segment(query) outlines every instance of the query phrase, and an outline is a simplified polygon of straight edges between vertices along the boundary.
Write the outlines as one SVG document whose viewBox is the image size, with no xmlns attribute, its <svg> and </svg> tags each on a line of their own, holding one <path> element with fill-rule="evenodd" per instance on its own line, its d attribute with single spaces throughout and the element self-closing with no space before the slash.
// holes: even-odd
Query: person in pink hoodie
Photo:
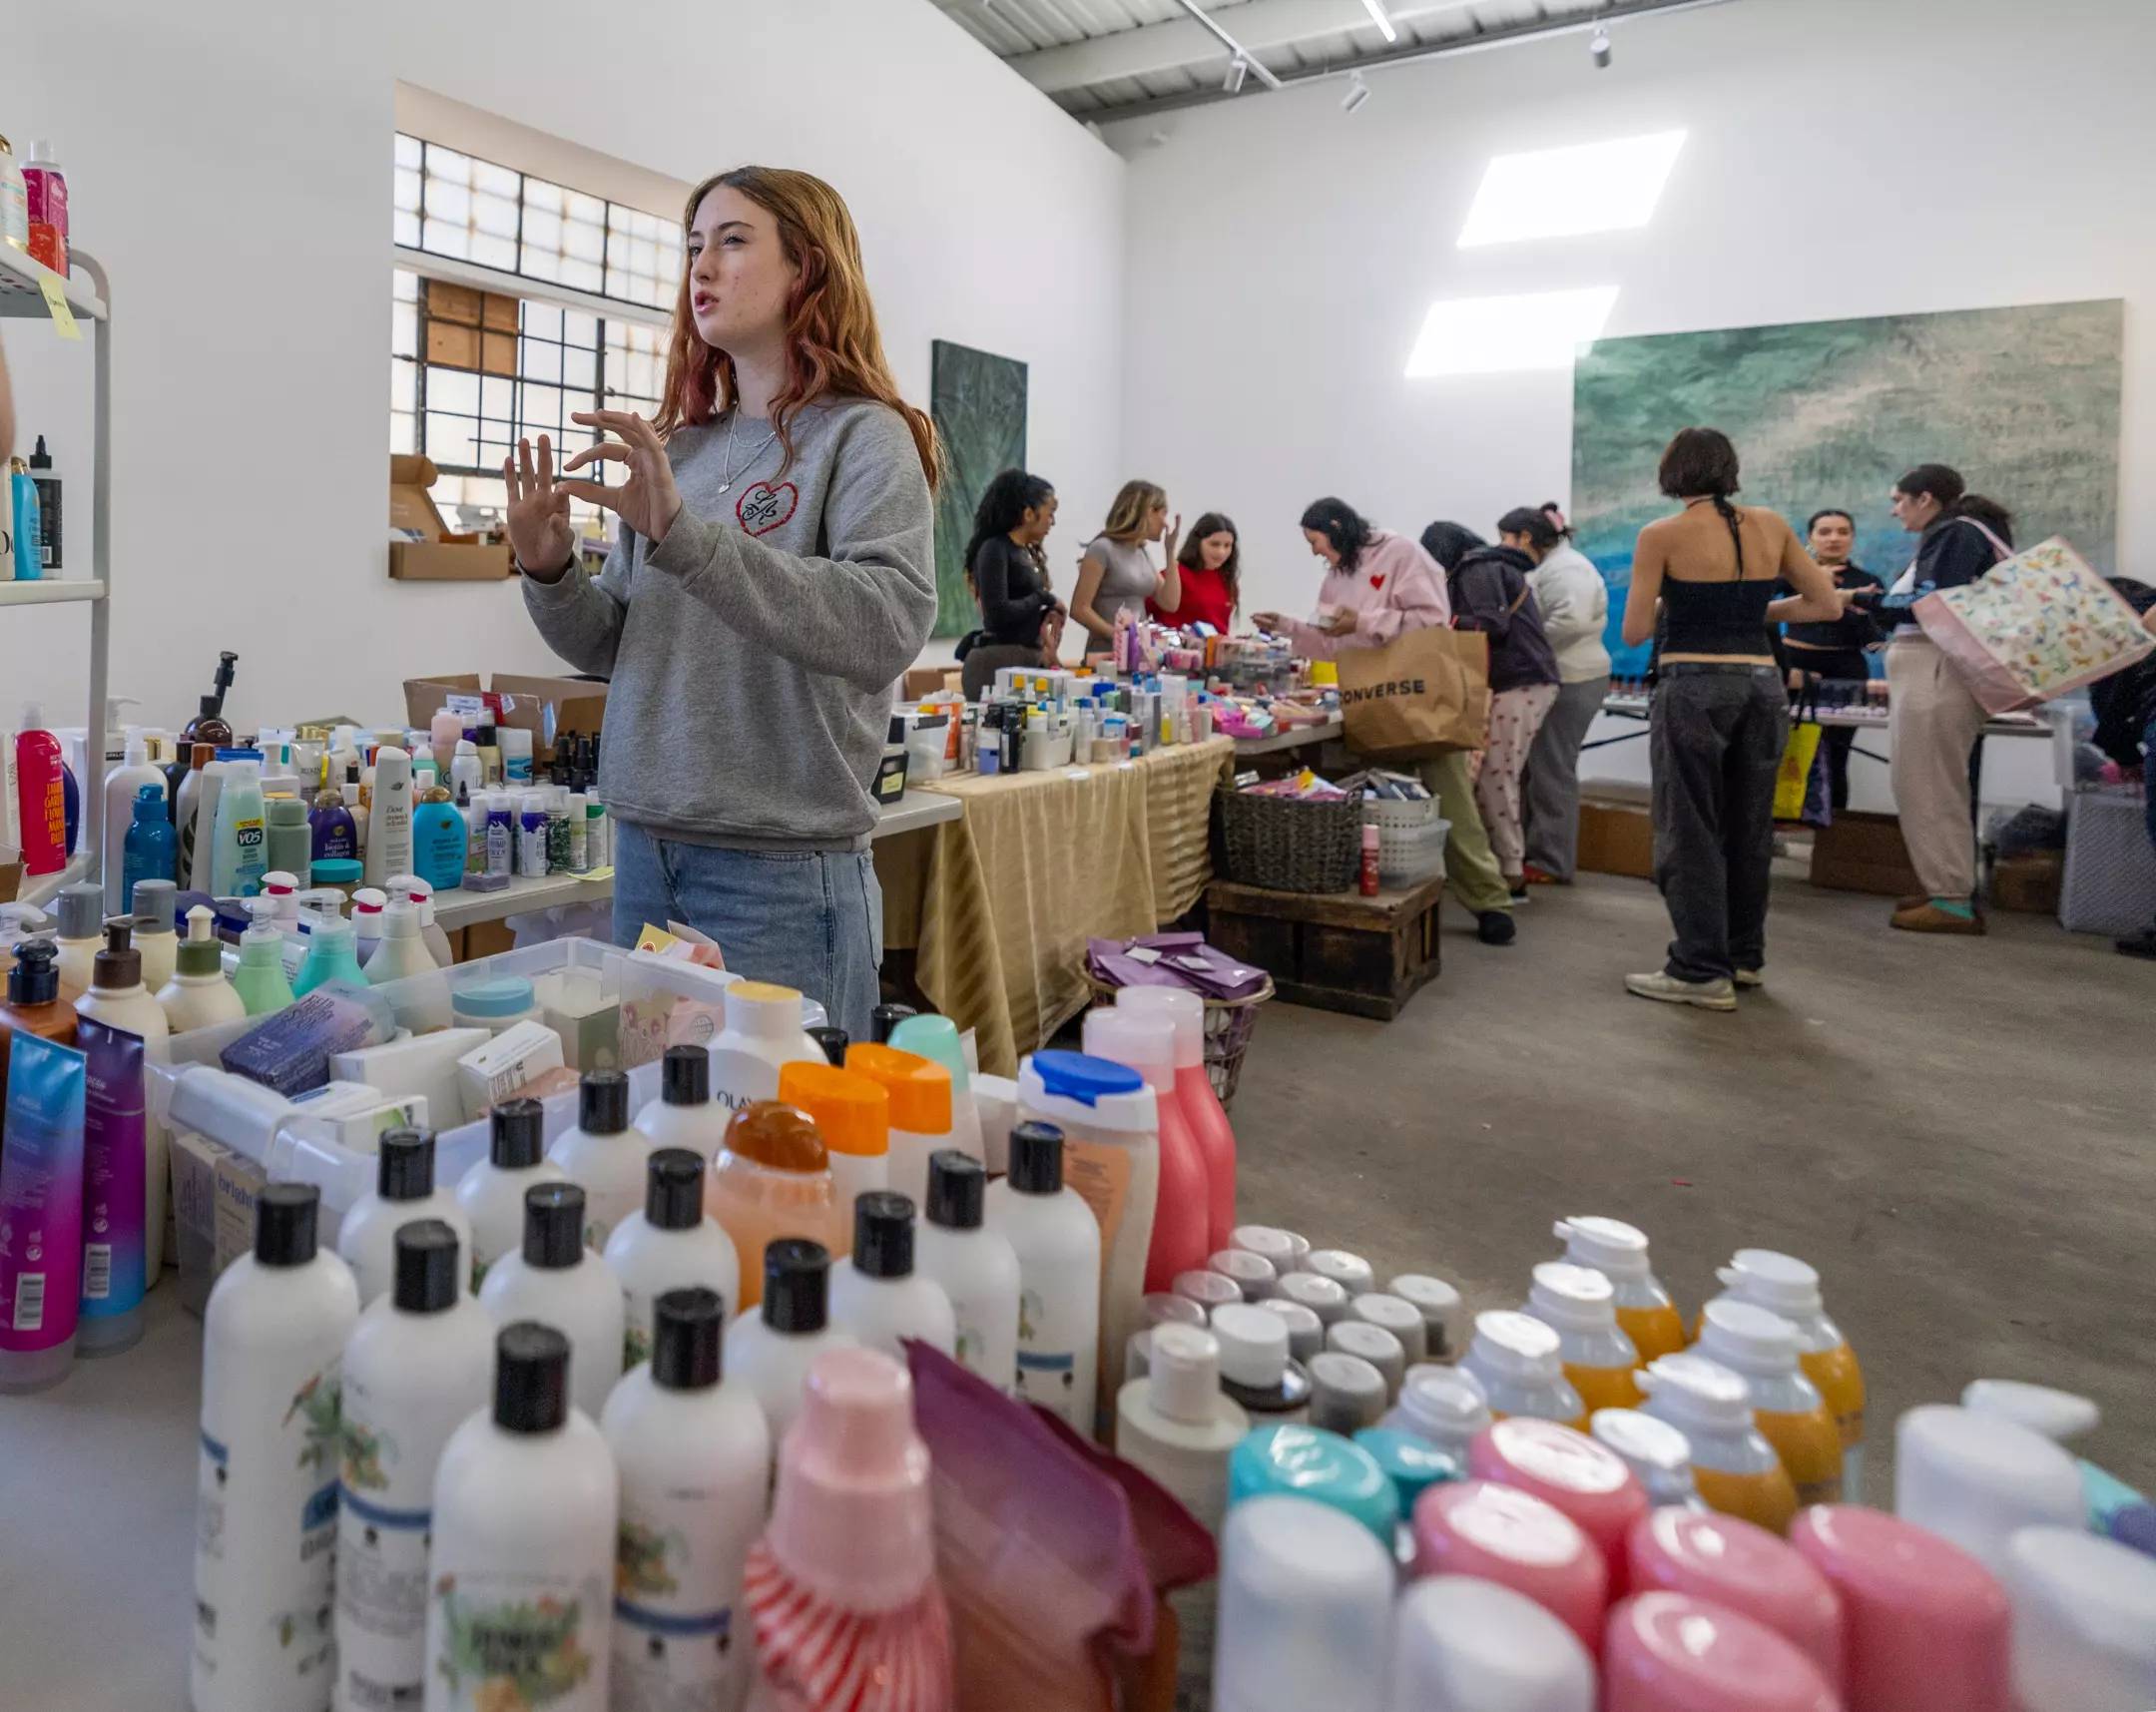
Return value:
<svg viewBox="0 0 2156 1712">
<path fill-rule="evenodd" d="M 1344 500 L 1331 496 L 1310 504 L 1301 521 L 1311 552 L 1328 566 L 1314 616 L 1308 623 L 1273 612 L 1253 616 L 1259 629 L 1288 637 L 1299 652 L 1312 659 L 1337 659 L 1342 648 L 1379 646 L 1413 630 L 1451 623 L 1444 573 L 1415 540 L 1374 527 Z M 1418 763 L 1416 768 L 1450 826 L 1445 851 L 1448 883 L 1455 899 L 1475 914 L 1480 940 L 1496 946 L 1513 942 L 1512 896 L 1493 854 L 1475 801 L 1466 754 L 1456 752 Z"/>
</svg>

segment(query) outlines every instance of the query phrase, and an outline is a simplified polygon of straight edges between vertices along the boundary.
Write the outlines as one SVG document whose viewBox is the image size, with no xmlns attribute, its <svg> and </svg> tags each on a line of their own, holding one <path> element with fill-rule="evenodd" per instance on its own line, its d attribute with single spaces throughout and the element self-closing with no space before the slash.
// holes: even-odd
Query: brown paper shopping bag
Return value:
<svg viewBox="0 0 2156 1712">
<path fill-rule="evenodd" d="M 1406 761 L 1486 748 L 1490 705 L 1487 636 L 1432 626 L 1411 631 L 1380 647 L 1343 649 L 1337 662 L 1347 743 L 1357 753 L 1375 760 Z"/>
</svg>

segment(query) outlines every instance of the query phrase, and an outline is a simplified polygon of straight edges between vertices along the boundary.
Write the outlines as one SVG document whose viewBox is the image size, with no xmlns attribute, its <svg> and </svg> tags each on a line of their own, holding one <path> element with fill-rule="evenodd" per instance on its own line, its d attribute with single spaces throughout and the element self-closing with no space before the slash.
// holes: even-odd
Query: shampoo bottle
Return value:
<svg viewBox="0 0 2156 1712">
<path fill-rule="evenodd" d="M 1018 1260 L 1021 1285 L 1015 1396 L 1046 1408 L 1084 1435 L 1093 1432 L 1099 1345 L 1100 1229 L 1085 1201 L 1063 1183 L 1063 1135 L 1052 1125 L 1027 1121 L 1012 1128 L 1008 1177 L 988 1187 L 986 1223 L 1008 1241 Z"/>
<path fill-rule="evenodd" d="M 860 1194 L 853 1205 L 853 1238 L 850 1261 L 830 1283 L 830 1320 L 861 1344 L 903 1361 L 902 1339 L 918 1340 L 948 1357 L 955 1354 L 955 1326 L 950 1302 L 940 1285 L 914 1274 L 914 1205 L 906 1196 L 889 1191 Z"/>
<path fill-rule="evenodd" d="M 62 753 L 57 737 L 43 728 L 42 710 L 37 703 L 26 704 L 15 740 L 15 769 L 21 849 L 26 873 L 35 876 L 59 871 L 67 862 L 66 813 Z"/>
<path fill-rule="evenodd" d="M 723 1228 L 703 1211 L 704 1156 L 686 1149 L 667 1147 L 648 1155 L 646 1206 L 617 1224 L 605 1247 L 603 1259 L 623 1292 L 625 1319 L 624 1367 L 631 1368 L 653 1356 L 654 1302 L 667 1291 L 693 1287 L 713 1292 L 731 1315 L 740 1299 L 740 1265 L 735 1249 Z"/>
<path fill-rule="evenodd" d="M 295 889 L 310 878 L 312 840 L 307 805 L 295 797 L 274 796 L 266 801 L 267 841 L 267 868 L 289 875 Z"/>
<path fill-rule="evenodd" d="M 646 1104 L 636 1117 L 635 1127 L 652 1147 L 689 1148 L 705 1162 L 715 1157 L 723 1142 L 729 1110 L 711 1100 L 710 1056 L 707 1047 L 697 1044 L 678 1044 L 665 1048 L 662 1060 L 660 1097 Z"/>
<path fill-rule="evenodd" d="M 499 1327 L 530 1319 L 558 1329 L 567 1337 L 574 1354 L 574 1398 L 578 1410 L 596 1419 L 622 1370 L 624 1309 L 621 1287 L 584 1243 L 586 1192 L 574 1181 L 533 1184 L 525 1193 L 526 1212 L 521 1251 L 500 1257 L 489 1269 L 479 1297 Z"/>
<path fill-rule="evenodd" d="M 624 1377 L 608 1400 L 601 1427 L 620 1475 L 620 1520 L 615 1581 L 613 1687 L 616 1704 L 647 1707 L 695 1707 L 740 1712 L 752 1674 L 751 1626 L 740 1609 L 744 1567 L 765 1519 L 774 1447 L 763 1409 L 746 1385 L 723 1383 L 724 1302 L 712 1288 L 678 1288 L 661 1295 L 655 1304 L 651 1358 Z"/>
<path fill-rule="evenodd" d="M 145 819 L 136 805 L 145 792 L 157 807 L 154 819 L 170 830 L 170 820 L 163 803 L 168 788 L 163 773 L 150 764 L 147 739 L 139 732 L 127 741 L 124 764 L 109 771 L 104 782 L 101 863 L 105 889 L 105 912 L 109 915 L 129 912 L 131 906 L 128 881 L 127 843 L 136 826 Z M 160 876 L 173 877 L 169 858 Z"/>
<path fill-rule="evenodd" d="M 1235 1220 L 1238 1142 L 1205 1066 L 1205 1006 L 1200 995 L 1178 987 L 1126 987 L 1118 996 L 1116 1007 L 1137 1009 L 1141 1015 L 1165 1020 L 1172 1031 L 1175 1100 L 1205 1162 L 1208 1185 L 1208 1243 L 1215 1251 L 1231 1246 Z"/>
<path fill-rule="evenodd" d="M 628 1075 L 615 1069 L 588 1072 L 580 1079 L 578 1124 L 557 1137 L 546 1157 L 585 1190 L 587 1222 L 583 1240 L 594 1249 L 603 1251 L 615 1227 L 645 1204 L 649 1147 L 642 1134 L 629 1128 Z"/>
<path fill-rule="evenodd" d="M 1021 1280 L 1018 1260 L 1007 1237 L 985 1225 L 987 1175 L 979 1159 L 952 1148 L 930 1155 L 925 1221 L 916 1232 L 916 1265 L 921 1276 L 941 1286 L 952 1308 L 955 1343 L 953 1353 L 960 1364 L 1007 1395 L 1015 1385 Z"/>
<path fill-rule="evenodd" d="M 412 841 L 416 872 L 436 890 L 458 888 L 462 884 L 469 845 L 469 828 L 446 790 L 438 786 L 426 790 L 413 816 Z"/>
<path fill-rule="evenodd" d="M 358 856 L 357 835 L 351 812 L 345 805 L 341 788 L 329 785 L 314 796 L 308 819 L 310 840 L 310 860 L 333 859 L 352 859 Z"/>
<path fill-rule="evenodd" d="M 160 991 L 176 972 L 179 941 L 176 929 L 177 888 L 171 880 L 152 878 L 138 882 L 133 919 L 133 945 L 142 958 L 144 984 L 153 995 Z"/>
<path fill-rule="evenodd" d="M 379 1138 L 375 1190 L 360 1197 L 343 1217 L 337 1244 L 338 1254 L 352 1270 L 364 1308 L 389 1291 L 395 1278 L 395 1236 L 402 1227 L 415 1221 L 433 1219 L 447 1223 L 463 1245 L 471 1242 L 468 1221 L 452 1195 L 434 1187 L 435 1140 L 431 1133 L 415 1129 L 386 1130 Z"/>
<path fill-rule="evenodd" d="M 72 1013 L 60 1001 L 52 946 L 31 941 L 8 972 L 6 1003 L 0 1003 L 0 1123 L 8 1144 L 0 1159 L 0 1223 L 11 1239 L 0 1255 L 0 1395 L 45 1389 L 69 1377 L 75 1358 L 83 1254 L 85 1058 L 65 1045 L 72 1036 Z"/>
<path fill-rule="evenodd" d="M 268 898 L 253 900 L 250 926 L 242 936 L 240 966 L 234 977 L 234 986 L 249 1016 L 262 1016 L 281 1009 L 293 1002 L 293 987 L 283 967 L 283 935 L 273 921 L 273 906 Z"/>
<path fill-rule="evenodd" d="M 56 940 L 59 979 L 63 987 L 78 995 L 90 986 L 94 977 L 94 960 L 104 943 L 103 889 L 96 881 L 83 880 L 63 887 L 59 894 Z"/>
<path fill-rule="evenodd" d="M 490 1267 L 503 1256 L 521 1248 L 525 1223 L 525 1192 L 536 1183 L 567 1181 L 560 1168 L 544 1160 L 544 1110 L 536 1099 L 509 1099 L 494 1106 L 490 1113 L 489 1156 L 468 1169 L 456 1187 L 456 1200 L 471 1226 L 470 1289 L 478 1292 Z"/>
<path fill-rule="evenodd" d="M 830 1255 L 820 1243 L 791 1238 L 772 1242 L 764 1251 L 761 1312 L 736 1319 L 726 1333 L 725 1368 L 756 1397 L 764 1412 L 774 1446 L 781 1444 L 802 1409 L 804 1383 L 811 1362 L 826 1349 L 855 1346 L 852 1336 L 827 1324 Z"/>
<path fill-rule="evenodd" d="M 114 921 L 105 926 L 106 946 L 95 956 L 91 988 L 75 1001 L 80 1044 L 80 1019 L 93 1020 L 142 1039 L 144 1062 L 170 1062 L 169 1027 L 163 1009 L 143 984 L 141 956 L 132 946 L 132 928 L 128 922 Z M 118 1113 L 141 1112 L 144 1179 L 142 1203 L 143 1289 L 155 1288 L 162 1268 L 168 1180 L 168 1139 L 162 1126 L 149 1120 L 143 1105 L 147 1089 L 91 1086 L 88 1099 L 94 1107 L 102 1096 Z M 87 1312 L 78 1345 L 86 1350 L 105 1337 L 104 1349 L 122 1348 L 140 1335 L 140 1313 L 94 1324 Z M 90 1296 L 95 1269 L 86 1262 L 85 1293 Z M 96 1243 L 95 1234 L 86 1232 L 86 1241 Z"/>
<path fill-rule="evenodd" d="M 746 979 L 728 987 L 725 997 L 725 1026 L 711 1044 L 713 1097 L 735 1113 L 753 1101 L 777 1098 L 779 1068 L 794 1060 L 819 1061 L 822 1052 L 805 1033 L 801 992 L 795 989 Z"/>
<path fill-rule="evenodd" d="M 544 1706 L 548 1712 L 608 1712 L 619 1509 L 617 1472 L 603 1435 L 571 1394 L 579 1353 L 554 1325 L 520 1320 L 497 1335 L 492 1407 L 469 1417 L 450 1436 L 435 1477 L 425 1636 L 427 1712 L 503 1712 L 506 1708 Z"/>
<path fill-rule="evenodd" d="M 410 870 L 413 866 L 412 786 L 409 755 L 401 748 L 391 745 L 380 748 L 375 757 L 375 774 L 365 852 L 365 877 L 369 885 L 380 887 L 389 875 Z"/>
<path fill-rule="evenodd" d="M 436 1468 L 452 1431 L 486 1402 L 493 1341 L 493 1324 L 466 1292 L 463 1247 L 454 1228 L 428 1218 L 405 1224 L 395 1233 L 392 1290 L 363 1311 L 345 1349 L 342 1363 L 340 1503 L 338 1516 L 335 1632 L 337 1653 L 336 1705 L 357 1708 L 418 1706 L 424 1697 L 428 1534 Z"/>
<path fill-rule="evenodd" d="M 223 946 L 213 933 L 214 912 L 208 906 L 198 905 L 188 913 L 189 938 L 179 947 L 175 976 L 157 994 L 173 1034 L 245 1019 L 249 1012 L 237 989 L 224 977 Z"/>
<path fill-rule="evenodd" d="M 132 807 L 132 818 L 122 837 L 120 902 L 106 912 L 132 914 L 136 887 L 142 880 L 151 878 L 172 879 L 177 861 L 177 837 L 169 817 L 169 808 L 163 786 L 141 788 Z"/>
<path fill-rule="evenodd" d="M 335 1652 L 332 1591 L 341 1430 L 339 1398 L 341 1354 L 360 1313 L 357 1290 L 347 1266 L 316 1244 L 319 1191 L 311 1185 L 271 1183 L 257 1194 L 254 1252 L 235 1261 L 217 1280 L 205 1310 L 194 1596 L 196 1620 L 191 1679 L 193 1712 L 318 1712 L 328 1697 Z"/>
<path fill-rule="evenodd" d="M 260 761 L 242 759 L 231 763 L 217 802 L 210 883 L 212 895 L 247 897 L 259 894 L 268 868 L 266 812 Z"/>
</svg>

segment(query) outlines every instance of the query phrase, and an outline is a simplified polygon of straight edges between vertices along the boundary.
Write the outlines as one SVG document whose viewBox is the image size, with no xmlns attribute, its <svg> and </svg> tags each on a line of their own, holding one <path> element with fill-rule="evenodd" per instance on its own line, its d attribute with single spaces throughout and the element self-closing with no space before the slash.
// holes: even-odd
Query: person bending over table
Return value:
<svg viewBox="0 0 2156 1712">
<path fill-rule="evenodd" d="M 968 701 L 977 701 L 1001 669 L 1054 664 L 1066 610 L 1050 589 L 1042 545 L 1054 524 L 1058 502 L 1053 486 L 1037 475 L 1011 468 L 992 478 L 976 509 L 973 533 L 965 553 L 966 574 L 980 607 L 983 629 L 960 645 L 963 692 Z"/>
<path fill-rule="evenodd" d="M 1298 652 L 1311 659 L 1337 659 L 1343 648 L 1382 645 L 1409 631 L 1450 623 L 1450 608 L 1441 568 L 1415 541 L 1372 526 L 1344 500 L 1330 496 L 1312 503 L 1302 516 L 1302 530 L 1312 553 L 1327 566 L 1315 619 L 1307 623 L 1271 611 L 1253 615 L 1258 629 L 1287 637 Z M 1417 764 L 1417 771 L 1451 827 L 1445 841 L 1445 872 L 1454 897 L 1476 916 L 1478 936 L 1485 944 L 1506 945 L 1516 937 L 1511 898 L 1477 810 L 1467 755 L 1457 752 Z"/>
<path fill-rule="evenodd" d="M 1088 543 L 1081 556 L 1070 612 L 1098 646 L 1112 646 L 1118 613 L 1126 613 L 1134 620 L 1143 618 L 1147 601 L 1158 597 L 1173 610 L 1181 603 L 1181 579 L 1177 557 L 1180 517 L 1171 522 L 1166 492 L 1154 482 L 1131 480 L 1118 493 L 1100 534 Z M 1157 540 L 1162 545 L 1166 569 L 1155 572 L 1146 543 Z"/>
<path fill-rule="evenodd" d="M 884 357 L 853 221 L 836 191 L 807 173 L 749 166 L 705 180 L 684 213 L 686 256 L 658 417 L 607 410 L 575 415 L 610 436 L 556 468 L 547 436 L 505 461 L 509 537 L 524 575 L 525 603 L 543 638 L 575 668 L 612 680 L 599 792 L 617 821 L 614 936 L 629 945 L 645 922 L 679 918 L 718 939 L 731 969 L 803 989 L 856 1038 L 866 1038 L 878 992 L 882 904 L 866 844 L 877 815 L 869 790 L 885 738 L 894 682 L 917 655 L 935 620 L 931 492 L 939 462 L 930 418 L 903 400 Z M 597 580 L 579 570 L 570 500 L 603 505 L 621 518 L 619 536 Z M 567 474 L 609 462 L 624 468 L 621 486 Z"/>
<path fill-rule="evenodd" d="M 1871 671 L 1866 650 L 1881 639 L 1878 624 L 1862 605 L 1854 605 L 1836 622 L 1787 625 L 1783 634 L 1791 691 L 1802 693 L 1825 681 L 1868 683 Z M 1885 590 L 1882 580 L 1852 562 L 1855 532 L 1852 514 L 1835 507 L 1815 512 L 1808 522 L 1807 546 L 1816 563 L 1829 572 L 1837 588 L 1852 591 L 1860 601 L 1876 599 Z M 1849 807 L 1849 758 L 1858 733 L 1852 726 L 1828 726 L 1822 731 L 1832 809 L 1838 813 Z M 1790 596 L 1798 592 L 1784 582 L 1778 592 Z"/>
</svg>

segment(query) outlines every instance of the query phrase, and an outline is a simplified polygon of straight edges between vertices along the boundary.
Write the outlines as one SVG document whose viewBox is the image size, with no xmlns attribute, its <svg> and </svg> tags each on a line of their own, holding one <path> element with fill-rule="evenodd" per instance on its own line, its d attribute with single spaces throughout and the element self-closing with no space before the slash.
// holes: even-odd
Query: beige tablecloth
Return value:
<svg viewBox="0 0 2156 1712">
<path fill-rule="evenodd" d="M 965 805 L 960 819 L 875 846 L 877 872 L 884 891 L 886 947 L 917 949 L 917 981 L 938 1010 L 976 1032 L 980 1068 L 988 1074 L 1013 1075 L 1019 1055 L 1033 1050 L 1089 1001 L 1084 962 L 1088 937 L 1144 934 L 1192 907 L 1211 878 L 1208 812 L 1215 787 L 1233 768 L 1234 745 L 1227 739 L 1160 750 L 1131 764 L 983 779 L 968 774 L 924 785 Z"/>
</svg>

